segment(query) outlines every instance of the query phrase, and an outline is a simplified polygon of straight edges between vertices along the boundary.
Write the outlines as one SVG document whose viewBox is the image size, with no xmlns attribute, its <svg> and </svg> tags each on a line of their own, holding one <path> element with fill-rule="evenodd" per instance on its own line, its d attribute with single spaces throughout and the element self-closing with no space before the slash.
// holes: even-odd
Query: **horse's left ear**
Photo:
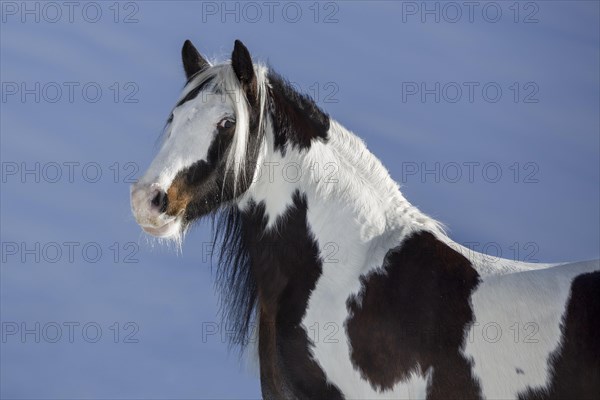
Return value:
<svg viewBox="0 0 600 400">
<path fill-rule="evenodd" d="M 186 78 L 189 80 L 191 76 L 204 69 L 211 65 L 202 56 L 195 47 L 190 40 L 186 40 L 182 48 L 182 58 L 184 69 L 186 74 Z"/>
<path fill-rule="evenodd" d="M 257 82 L 251 57 L 248 50 L 240 40 L 235 40 L 234 49 L 232 53 L 231 62 L 234 71 L 237 77 L 246 93 L 246 96 L 250 102 L 254 102 L 256 100 L 257 92 Z"/>
</svg>

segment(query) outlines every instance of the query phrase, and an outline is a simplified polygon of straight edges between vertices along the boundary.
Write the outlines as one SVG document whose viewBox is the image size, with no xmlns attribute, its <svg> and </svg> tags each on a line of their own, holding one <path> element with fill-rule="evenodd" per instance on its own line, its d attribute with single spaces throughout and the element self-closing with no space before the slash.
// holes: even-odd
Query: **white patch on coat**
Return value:
<svg viewBox="0 0 600 400">
<path fill-rule="evenodd" d="M 468 334 L 463 354 L 474 363 L 473 374 L 479 381 L 484 399 L 512 399 L 527 388 L 546 387 L 549 382 L 548 356 L 559 347 L 561 336 L 561 319 L 565 312 L 572 281 L 578 275 L 600 269 L 599 261 L 592 261 L 558 265 L 542 270 L 523 271 L 514 273 L 484 276 L 472 297 L 472 304 L 475 320 Z"/>
<path fill-rule="evenodd" d="M 204 103 L 198 97 L 187 102 L 173 110 L 173 120 L 169 128 L 170 135 L 164 142 L 158 154 L 154 159 L 144 176 L 140 180 L 140 184 L 148 183 L 155 184 L 166 193 L 176 175 L 181 171 L 198 161 L 207 159 L 208 150 L 216 132 L 216 125 L 222 117 L 232 114 L 232 108 L 226 103 L 221 102 L 214 97 L 208 97 Z"/>
<path fill-rule="evenodd" d="M 285 222 L 278 218 L 284 214 L 293 202 L 293 193 L 299 188 L 299 179 L 297 180 L 295 176 L 290 176 L 287 172 L 289 168 L 295 168 L 298 162 L 296 154 L 288 152 L 284 158 L 279 151 L 275 151 L 270 118 L 266 118 L 265 125 L 268 133 L 264 139 L 259 152 L 257 160 L 257 167 L 255 171 L 252 184 L 239 201 L 239 207 L 242 209 L 246 208 L 250 200 L 263 203 L 265 207 L 265 213 L 267 220 L 267 229 L 271 229 L 276 228 L 276 222 Z"/>
</svg>

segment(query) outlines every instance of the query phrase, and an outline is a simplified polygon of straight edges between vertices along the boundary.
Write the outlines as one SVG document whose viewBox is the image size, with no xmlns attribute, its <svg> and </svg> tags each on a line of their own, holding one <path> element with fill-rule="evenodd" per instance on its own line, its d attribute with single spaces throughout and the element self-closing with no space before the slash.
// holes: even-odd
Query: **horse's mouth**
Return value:
<svg viewBox="0 0 600 400">
<path fill-rule="evenodd" d="M 145 224 L 139 224 L 145 232 L 153 236 L 161 238 L 167 238 L 179 234 L 181 228 L 180 226 L 181 224 L 179 218 L 175 218 L 162 225 L 157 227 L 153 225 Z"/>
</svg>

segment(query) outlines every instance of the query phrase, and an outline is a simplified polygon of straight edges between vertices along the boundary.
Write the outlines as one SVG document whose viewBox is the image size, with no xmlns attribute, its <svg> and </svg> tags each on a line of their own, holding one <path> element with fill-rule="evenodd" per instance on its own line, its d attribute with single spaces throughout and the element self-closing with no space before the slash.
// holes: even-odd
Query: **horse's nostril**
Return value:
<svg viewBox="0 0 600 400">
<path fill-rule="evenodd" d="M 160 212 L 162 213 L 166 212 L 168 204 L 168 198 L 166 193 L 162 191 L 158 191 L 154 198 L 152 199 L 151 204 L 155 207 L 159 208 Z"/>
</svg>

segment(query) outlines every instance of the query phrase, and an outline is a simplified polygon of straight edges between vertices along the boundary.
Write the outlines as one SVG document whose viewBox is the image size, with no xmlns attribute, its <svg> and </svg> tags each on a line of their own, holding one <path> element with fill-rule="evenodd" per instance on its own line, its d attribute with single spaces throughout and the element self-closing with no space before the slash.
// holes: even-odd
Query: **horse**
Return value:
<svg viewBox="0 0 600 400">
<path fill-rule="evenodd" d="M 190 226 L 204 217 L 212 218 L 219 247 L 217 277 L 225 320 L 234 331 L 231 344 L 245 348 L 256 336 L 262 394 L 265 399 L 521 399 L 596 398 L 600 393 L 600 269 L 599 260 L 561 264 L 534 264 L 487 257 L 450 240 L 443 226 L 406 200 L 382 164 L 358 137 L 329 116 L 317 104 L 265 64 L 254 61 L 244 43 L 236 40 L 230 60 L 213 64 L 206 60 L 188 39 L 181 50 L 187 82 L 165 126 L 162 146 L 146 172 L 131 188 L 131 208 L 137 222 L 150 235 L 180 243 Z"/>
</svg>

